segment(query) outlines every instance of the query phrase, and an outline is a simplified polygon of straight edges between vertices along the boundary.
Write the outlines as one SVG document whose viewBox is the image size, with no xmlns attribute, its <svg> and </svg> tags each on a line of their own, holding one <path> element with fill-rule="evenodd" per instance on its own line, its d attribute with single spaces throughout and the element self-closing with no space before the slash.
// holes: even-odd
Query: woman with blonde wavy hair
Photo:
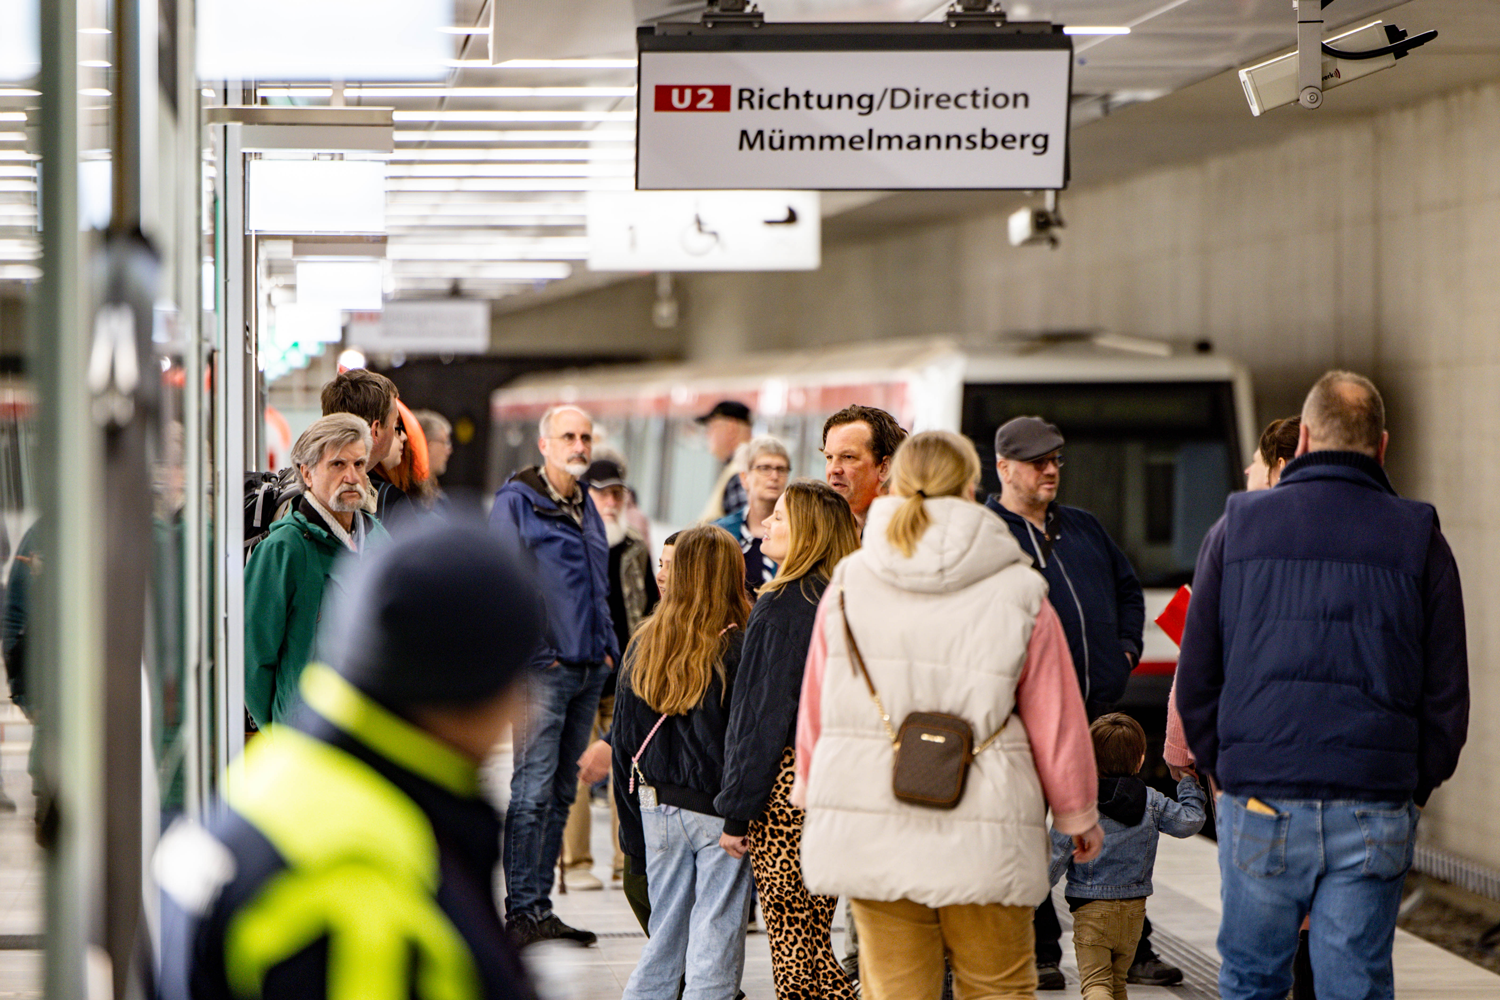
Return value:
<svg viewBox="0 0 1500 1000">
<path fill-rule="evenodd" d="M 721 786 L 725 731 L 750 608 L 744 585 L 744 560 L 738 542 L 721 527 L 703 526 L 684 531 L 676 538 L 671 581 L 654 613 L 640 624 L 626 653 L 615 700 L 612 743 L 615 794 L 619 808 L 621 846 L 629 859 L 645 859 L 650 911 L 647 945 L 625 988 L 623 1000 L 674 1000 L 685 980 L 683 996 L 699 1000 L 733 1000 L 740 983 L 752 878 L 749 866 L 718 848 L 723 821 L 713 805 Z"/>
<path fill-rule="evenodd" d="M 837 898 L 810 895 L 802 879 L 800 857 L 803 811 L 790 805 L 798 701 L 818 604 L 838 563 L 859 547 L 858 528 L 848 502 L 827 483 L 805 479 L 790 483 L 769 517 L 761 552 L 778 564 L 778 574 L 763 586 L 749 621 L 730 714 L 722 788 L 714 803 L 724 820 L 720 844 L 734 858 L 750 855 L 770 946 L 774 982 L 779 1000 L 853 999 L 858 993 L 832 951 L 830 934 Z"/>
<path fill-rule="evenodd" d="M 874 500 L 867 517 L 863 548 L 839 563 L 819 610 L 805 671 L 796 742 L 796 780 L 791 801 L 807 806 L 802 845 L 803 870 L 809 892 L 849 896 L 861 946 L 861 988 L 865 1000 L 938 996 L 943 984 L 945 951 L 952 966 L 955 997 L 1032 997 L 1037 986 L 1031 912 L 1048 895 L 1048 806 L 1057 830 L 1072 836 L 1078 860 L 1092 860 L 1102 843 L 1096 808 L 1097 782 L 1085 710 L 1060 622 L 1046 598 L 1046 587 L 1001 519 L 973 501 L 981 465 L 972 442 L 956 433 L 931 431 L 909 437 L 892 459 L 891 495 Z M 957 802 L 945 810 L 894 795 L 895 729 L 910 713 L 943 713 L 966 721 L 974 733 L 965 784 Z M 879 702 L 867 688 L 861 662 Z"/>
</svg>

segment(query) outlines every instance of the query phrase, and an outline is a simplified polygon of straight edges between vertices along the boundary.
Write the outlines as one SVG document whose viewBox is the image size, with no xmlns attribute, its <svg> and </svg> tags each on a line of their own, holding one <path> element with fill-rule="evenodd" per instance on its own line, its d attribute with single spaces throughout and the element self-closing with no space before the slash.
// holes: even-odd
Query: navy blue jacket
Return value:
<svg viewBox="0 0 1500 1000">
<path fill-rule="evenodd" d="M 1231 794 L 1266 798 L 1425 802 L 1433 789 L 1452 774 L 1466 736 L 1469 704 L 1464 614 L 1458 570 L 1431 505 L 1397 497 L 1378 462 L 1357 452 L 1319 451 L 1294 459 L 1272 490 L 1233 495 L 1201 548 L 1177 671 L 1177 702 L 1197 764 Z"/>
<path fill-rule="evenodd" d="M 1084 510 L 1053 503 L 1046 510 L 1046 536 L 1023 517 L 1004 508 L 995 494 L 985 504 L 1002 518 L 1049 584 L 1049 598 L 1061 621 L 1086 705 L 1102 709 L 1119 701 L 1142 650 L 1145 609 L 1143 590 L 1127 557 L 1113 541 L 1097 518 Z"/>
<path fill-rule="evenodd" d="M 490 518 L 491 527 L 526 554 L 536 574 L 545 610 L 546 623 L 534 666 L 545 668 L 555 660 L 567 665 L 598 664 L 609 655 L 618 666 L 620 651 L 609 608 L 609 545 L 602 519 L 584 487 L 584 513 L 582 527 L 550 498 L 537 467 L 518 472 L 498 491 Z"/>
</svg>

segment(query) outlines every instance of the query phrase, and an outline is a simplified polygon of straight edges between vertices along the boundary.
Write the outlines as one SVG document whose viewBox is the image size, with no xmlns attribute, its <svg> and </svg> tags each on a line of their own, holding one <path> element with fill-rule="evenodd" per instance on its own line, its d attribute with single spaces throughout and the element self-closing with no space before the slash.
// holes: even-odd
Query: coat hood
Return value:
<svg viewBox="0 0 1500 1000">
<path fill-rule="evenodd" d="M 1024 553 L 1005 524 L 981 505 L 958 497 L 931 498 L 924 501 L 931 522 L 908 559 L 886 537 L 887 526 L 906 498 L 882 497 L 875 500 L 868 511 L 862 550 L 867 564 L 879 579 L 903 590 L 926 593 L 943 593 L 961 590 L 1016 563 L 1030 566 L 1031 558 Z"/>
<path fill-rule="evenodd" d="M 1101 814 L 1127 827 L 1133 827 L 1139 824 L 1144 816 L 1147 804 L 1147 785 L 1137 776 L 1117 777 L 1100 776 L 1098 784 L 1098 806 Z"/>
</svg>

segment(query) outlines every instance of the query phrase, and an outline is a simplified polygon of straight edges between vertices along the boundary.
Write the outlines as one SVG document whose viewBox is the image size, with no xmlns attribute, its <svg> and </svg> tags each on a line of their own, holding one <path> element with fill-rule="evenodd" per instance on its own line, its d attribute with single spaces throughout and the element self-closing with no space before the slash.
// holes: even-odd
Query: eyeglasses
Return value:
<svg viewBox="0 0 1500 1000">
<path fill-rule="evenodd" d="M 785 475 L 789 474 L 790 470 L 789 466 L 779 465 L 766 465 L 762 464 L 752 466 L 751 471 L 763 475 Z"/>
<path fill-rule="evenodd" d="M 1060 472 L 1064 464 L 1060 453 L 1050 455 L 1029 461 L 1027 464 L 1031 465 L 1037 472 L 1045 472 L 1049 465 L 1055 465 Z"/>
</svg>

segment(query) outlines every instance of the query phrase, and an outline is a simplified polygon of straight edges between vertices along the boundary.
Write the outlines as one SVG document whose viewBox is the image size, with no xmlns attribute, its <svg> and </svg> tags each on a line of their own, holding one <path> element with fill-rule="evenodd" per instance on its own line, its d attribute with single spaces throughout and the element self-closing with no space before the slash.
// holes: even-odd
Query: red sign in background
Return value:
<svg viewBox="0 0 1500 1000">
<path fill-rule="evenodd" d="M 655 85 L 654 108 L 655 112 L 727 112 L 731 110 L 731 85 Z"/>
</svg>

